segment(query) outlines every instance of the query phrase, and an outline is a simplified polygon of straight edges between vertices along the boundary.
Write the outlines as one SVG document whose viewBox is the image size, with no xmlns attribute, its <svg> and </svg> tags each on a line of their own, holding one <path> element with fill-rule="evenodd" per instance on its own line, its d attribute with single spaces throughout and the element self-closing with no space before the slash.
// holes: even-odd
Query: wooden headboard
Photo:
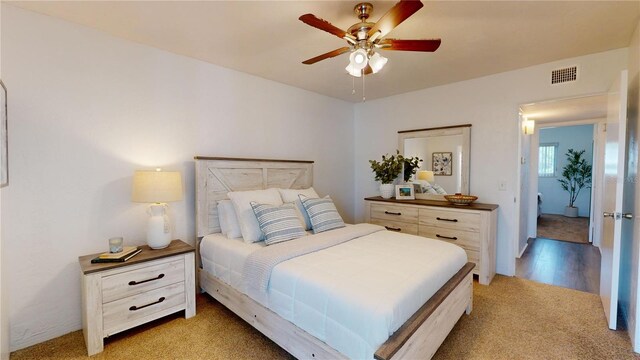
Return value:
<svg viewBox="0 0 640 360">
<path fill-rule="evenodd" d="M 217 210 L 217 204 L 219 200 L 228 199 L 227 192 L 234 191 L 256 190 L 271 188 L 299 189 L 311 187 L 313 183 L 313 161 L 250 159 L 194 156 L 196 163 L 196 233 L 198 239 L 209 234 L 221 232 Z"/>
</svg>

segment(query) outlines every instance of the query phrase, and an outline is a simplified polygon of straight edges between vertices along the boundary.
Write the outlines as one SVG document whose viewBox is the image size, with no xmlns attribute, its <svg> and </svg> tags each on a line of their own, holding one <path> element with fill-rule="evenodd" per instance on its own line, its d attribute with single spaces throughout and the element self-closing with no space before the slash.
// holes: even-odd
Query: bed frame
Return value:
<svg viewBox="0 0 640 360">
<path fill-rule="evenodd" d="M 329 346 L 202 269 L 199 250 L 202 237 L 212 233 L 221 232 L 217 212 L 217 202 L 227 198 L 227 192 L 234 191 L 263 189 L 275 187 L 282 188 L 300 189 L 312 186 L 313 180 L 313 161 L 249 159 L 196 156 L 196 230 L 197 234 L 196 257 L 199 286 L 214 298 L 295 357 L 302 359 L 345 359 L 346 357 Z M 444 285 L 375 352 L 375 358 L 379 360 L 396 359 L 431 358 L 464 312 L 468 314 L 472 311 L 473 279 L 472 271 L 474 263 L 468 263 Z"/>
</svg>

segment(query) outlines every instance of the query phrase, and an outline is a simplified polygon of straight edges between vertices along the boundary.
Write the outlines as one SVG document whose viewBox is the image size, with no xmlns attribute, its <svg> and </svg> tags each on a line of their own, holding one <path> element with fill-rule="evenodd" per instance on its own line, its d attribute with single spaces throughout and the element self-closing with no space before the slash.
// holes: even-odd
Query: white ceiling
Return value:
<svg viewBox="0 0 640 360">
<path fill-rule="evenodd" d="M 358 1 L 137 1 L 127 2 L 105 1 L 9 2 L 13 5 L 101 30 L 112 35 L 240 71 L 348 101 L 357 102 L 362 100 L 362 80 L 356 80 L 356 95 L 352 95 L 352 79 L 344 69 L 348 61 L 346 54 L 311 65 L 302 65 L 301 61 L 346 45 L 346 41 L 306 25 L 297 19 L 301 14 L 312 13 L 343 29 L 359 21 L 351 10 Z M 386 51 L 382 53 L 390 61 L 380 73 L 366 77 L 366 98 L 373 99 L 572 57 L 627 47 L 640 15 L 640 1 L 431 1 L 423 0 L 424 7 L 390 33 L 387 37 L 407 39 L 442 38 L 442 45 L 436 53 Z M 370 20 L 377 21 L 395 2 L 373 1 L 374 11 Z"/>
</svg>

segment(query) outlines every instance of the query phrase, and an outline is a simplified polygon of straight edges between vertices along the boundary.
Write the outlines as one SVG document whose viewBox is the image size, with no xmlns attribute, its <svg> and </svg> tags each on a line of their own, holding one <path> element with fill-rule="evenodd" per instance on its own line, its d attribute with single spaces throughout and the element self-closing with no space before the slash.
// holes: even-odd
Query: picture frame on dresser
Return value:
<svg viewBox="0 0 640 360">
<path fill-rule="evenodd" d="M 396 196 L 394 197 L 398 200 L 414 200 L 415 198 L 415 189 L 413 184 L 405 184 L 401 185 L 396 185 L 395 190 Z"/>
</svg>

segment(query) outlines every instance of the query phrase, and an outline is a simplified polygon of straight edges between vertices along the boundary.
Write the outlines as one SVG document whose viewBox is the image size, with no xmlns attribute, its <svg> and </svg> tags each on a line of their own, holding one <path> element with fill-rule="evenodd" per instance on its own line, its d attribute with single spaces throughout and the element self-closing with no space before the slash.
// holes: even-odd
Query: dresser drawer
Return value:
<svg viewBox="0 0 640 360">
<path fill-rule="evenodd" d="M 419 235 L 426 237 L 444 241 L 454 244 L 469 250 L 480 251 L 480 238 L 479 233 L 475 232 L 465 231 L 460 230 L 428 226 L 420 225 L 419 228 Z"/>
<path fill-rule="evenodd" d="M 476 268 L 473 269 L 475 270 L 479 270 L 480 258 L 479 251 L 476 251 L 465 249 L 468 259 L 469 262 L 472 262 L 476 264 Z"/>
<path fill-rule="evenodd" d="M 479 231 L 480 227 L 480 215 L 476 213 L 435 209 L 419 209 L 419 224 L 423 225 L 454 229 L 469 231 Z"/>
<path fill-rule="evenodd" d="M 167 309 L 185 304 L 185 288 L 184 281 L 157 289 L 111 302 L 103 305 L 103 325 L 105 333 L 110 333 L 115 329 L 128 328 L 127 324 Z"/>
<path fill-rule="evenodd" d="M 409 207 L 389 205 L 380 203 L 372 203 L 370 207 L 370 218 L 373 219 L 383 220 L 398 221 L 408 223 L 413 223 L 417 224 L 418 220 L 418 209 Z"/>
<path fill-rule="evenodd" d="M 184 260 L 182 258 L 169 262 L 163 261 L 156 264 L 134 270 L 108 276 L 104 277 L 102 281 L 102 299 L 103 303 L 107 303 L 116 300 L 143 293 L 147 291 L 166 286 L 175 283 L 184 281 Z"/>
<path fill-rule="evenodd" d="M 385 220 L 375 219 L 371 218 L 370 223 L 382 226 L 384 226 L 387 230 L 392 231 L 400 232 L 414 235 L 418 235 L 418 225 L 414 223 L 413 224 L 396 221 Z"/>
</svg>

